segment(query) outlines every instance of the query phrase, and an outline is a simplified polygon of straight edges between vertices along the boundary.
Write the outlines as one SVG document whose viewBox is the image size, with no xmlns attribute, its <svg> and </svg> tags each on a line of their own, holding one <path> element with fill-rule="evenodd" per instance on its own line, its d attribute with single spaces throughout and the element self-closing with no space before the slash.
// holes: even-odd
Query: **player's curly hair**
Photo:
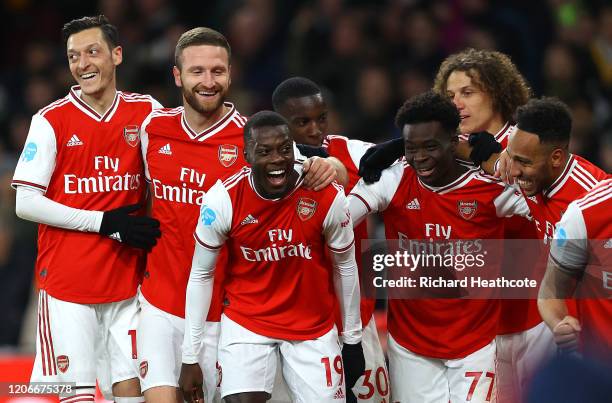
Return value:
<svg viewBox="0 0 612 403">
<path fill-rule="evenodd" d="M 526 81 L 508 56 L 500 52 L 487 50 L 478 50 L 470 48 L 461 52 L 451 55 L 444 60 L 439 69 L 434 82 L 433 90 L 442 95 L 448 94 L 446 89 L 448 78 L 453 71 L 464 71 L 472 80 L 472 82 L 491 97 L 494 111 L 499 112 L 505 121 L 512 121 L 515 110 L 520 106 L 525 104 L 531 96 L 531 90 Z"/>
<path fill-rule="evenodd" d="M 91 28 L 100 28 L 105 39 L 110 49 L 114 48 L 119 45 L 118 38 L 118 31 L 116 27 L 110 23 L 105 15 L 99 15 L 95 16 L 87 16 L 77 19 L 75 19 L 65 24 L 62 29 L 62 37 L 65 45 L 67 42 L 68 38 L 72 35 Z"/>
<path fill-rule="evenodd" d="M 447 97 L 431 91 L 417 95 L 409 99 L 401 106 L 396 115 L 395 121 L 398 128 L 402 129 L 406 124 L 423 123 L 435 121 L 439 122 L 443 128 L 447 130 L 454 135 L 460 122 L 459 112 L 455 106 Z"/>
<path fill-rule="evenodd" d="M 277 112 L 266 110 L 255 113 L 249 118 L 243 129 L 244 142 L 245 148 L 247 147 L 252 138 L 252 133 L 253 129 L 261 127 L 272 126 L 286 126 L 289 132 L 289 124 L 285 118 Z"/>
<path fill-rule="evenodd" d="M 569 145 L 570 136 L 572 125 L 572 120 L 571 113 L 567 105 L 557 98 L 551 97 L 541 97 L 543 98 L 529 100 L 526 104 L 518 108 L 516 113 L 517 117 L 517 127 L 521 130 L 536 134 L 539 138 L 541 143 L 554 144 L 566 147 Z"/>
</svg>

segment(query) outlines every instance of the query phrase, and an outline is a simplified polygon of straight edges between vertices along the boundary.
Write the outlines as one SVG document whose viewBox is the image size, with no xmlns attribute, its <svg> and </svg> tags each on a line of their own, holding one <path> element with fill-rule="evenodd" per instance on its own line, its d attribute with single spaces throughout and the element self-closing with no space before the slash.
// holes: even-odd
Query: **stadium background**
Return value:
<svg viewBox="0 0 612 403">
<path fill-rule="evenodd" d="M 167 0 L 139 0 L 59 1 L 5 0 L 2 4 L 2 54 L 0 76 L 0 382 L 28 379 L 35 328 L 33 309 L 27 309 L 33 291 L 32 276 L 35 255 L 36 225 L 17 219 L 14 213 L 14 192 L 9 185 L 17 159 L 27 135 L 30 118 L 40 108 L 65 95 L 72 82 L 59 30 L 66 21 L 85 15 L 103 13 L 118 27 L 125 57 L 118 69 L 118 89 L 151 94 L 166 106 L 178 106 L 181 100 L 171 75 L 174 46 L 180 34 L 193 26 L 209 26 L 226 34 L 232 47 L 232 85 L 229 98 L 244 115 L 271 108 L 270 96 L 276 85 L 289 76 L 305 75 L 325 87 L 331 108 L 329 132 L 375 142 L 400 135 L 393 123 L 395 112 L 404 100 L 431 87 L 438 66 L 447 55 L 467 47 L 496 49 L 510 55 L 530 84 L 535 95 L 556 95 L 571 106 L 574 119 L 572 151 L 590 159 L 608 172 L 612 171 L 612 5 L 603 0 L 521 0 L 509 1 L 466 0 L 430 1 L 402 0 L 373 1 L 361 0 L 228 0 L 178 3 Z"/>
</svg>

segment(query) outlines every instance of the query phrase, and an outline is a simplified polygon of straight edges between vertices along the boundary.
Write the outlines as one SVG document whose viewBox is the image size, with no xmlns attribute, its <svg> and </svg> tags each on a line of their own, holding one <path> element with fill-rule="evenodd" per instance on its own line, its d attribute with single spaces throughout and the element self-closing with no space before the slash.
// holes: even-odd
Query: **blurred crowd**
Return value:
<svg viewBox="0 0 612 403">
<path fill-rule="evenodd" d="M 118 68 L 118 87 L 124 90 L 151 94 L 165 106 L 173 107 L 180 104 L 179 91 L 175 88 L 171 73 L 175 43 L 182 32 L 195 26 L 208 26 L 226 34 L 232 47 L 232 83 L 230 99 L 245 116 L 271 107 L 271 94 L 276 85 L 289 76 L 300 75 L 310 78 L 324 87 L 332 110 L 330 117 L 331 132 L 374 142 L 400 135 L 393 123 L 395 112 L 404 100 L 431 87 L 439 65 L 446 56 L 467 47 L 495 49 L 508 54 L 528 81 L 536 95 L 555 95 L 572 108 L 574 123 L 571 151 L 582 155 L 607 171 L 612 171 L 612 5 L 604 0 L 515 0 L 499 1 L 477 0 L 303 0 L 223 0 L 199 2 L 173 2 L 169 0 L 102 0 L 87 2 L 72 0 L 41 1 L 27 0 L 8 0 L 3 3 L 2 47 L 4 55 L 0 72 L 0 309 L 0 346 L 17 346 L 21 320 L 29 295 L 35 255 L 36 226 L 19 220 L 14 215 L 14 193 L 9 185 L 16 161 L 26 138 L 31 117 L 38 109 L 65 95 L 72 84 L 60 31 L 65 22 L 84 15 L 105 14 L 118 28 L 124 52 L 123 64 Z"/>
</svg>

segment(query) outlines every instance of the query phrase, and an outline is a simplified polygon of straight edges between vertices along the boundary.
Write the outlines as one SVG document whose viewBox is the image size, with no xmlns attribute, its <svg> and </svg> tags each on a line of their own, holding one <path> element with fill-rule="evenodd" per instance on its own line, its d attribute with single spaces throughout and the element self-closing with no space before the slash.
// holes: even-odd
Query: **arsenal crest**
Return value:
<svg viewBox="0 0 612 403">
<path fill-rule="evenodd" d="M 222 144 L 224 145 L 219 146 L 218 153 L 218 157 L 220 162 L 223 166 L 227 168 L 234 164 L 238 157 L 238 147 L 235 145 Z"/>
<path fill-rule="evenodd" d="M 123 133 L 124 137 L 129 146 L 135 147 L 139 144 L 140 138 L 140 127 L 136 125 L 129 125 L 125 127 L 124 126 Z"/>
<path fill-rule="evenodd" d="M 141 378 L 145 378 L 146 374 L 147 376 L 148 368 L 148 360 L 147 362 L 146 360 L 141 362 L 139 367 L 139 371 Z"/>
<path fill-rule="evenodd" d="M 316 212 L 317 202 L 311 199 L 307 198 L 299 198 L 297 205 L 297 213 L 299 217 L 303 222 L 311 218 L 314 214 Z"/>
<path fill-rule="evenodd" d="M 60 372 L 64 373 L 68 370 L 69 364 L 69 358 L 65 355 L 61 355 L 56 358 L 57 363 L 57 367 L 60 371 Z"/>
<path fill-rule="evenodd" d="M 475 214 L 477 210 L 477 201 L 473 200 L 471 201 L 458 201 L 458 211 L 460 216 L 466 220 L 470 220 Z"/>
</svg>

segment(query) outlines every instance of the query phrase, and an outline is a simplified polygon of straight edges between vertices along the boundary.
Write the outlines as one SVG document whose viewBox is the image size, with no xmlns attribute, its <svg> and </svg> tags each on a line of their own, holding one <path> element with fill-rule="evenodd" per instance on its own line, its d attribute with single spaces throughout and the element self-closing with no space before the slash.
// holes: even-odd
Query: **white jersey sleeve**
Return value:
<svg viewBox="0 0 612 403">
<path fill-rule="evenodd" d="M 343 342 L 350 344 L 355 344 L 361 341 L 362 329 L 360 310 L 360 294 L 357 264 L 355 260 L 354 245 L 354 236 L 352 228 L 352 223 L 348 208 L 348 203 L 342 188 L 338 187 L 338 192 L 323 223 L 323 233 L 330 251 L 330 255 L 334 268 L 334 286 L 341 310 L 343 323 Z"/>
<path fill-rule="evenodd" d="M 193 364 L 198 363 L 204 341 L 204 330 L 205 322 L 210 306 L 213 290 L 213 282 L 214 270 L 219 251 L 206 248 L 196 242 L 192 265 L 186 291 L 185 322 L 185 329 L 182 347 L 182 362 L 188 364 Z"/>
<path fill-rule="evenodd" d="M 323 234 L 326 240 L 328 247 L 333 251 L 339 251 L 346 250 L 354 241 L 353 226 L 348 206 L 348 202 L 342 188 L 338 186 L 338 192 L 328 211 L 323 223 Z"/>
<path fill-rule="evenodd" d="M 204 247 L 210 249 L 219 249 L 224 243 L 231 228 L 233 210 L 231 200 L 226 188 L 219 179 L 204 196 L 195 232 L 195 237 L 197 242 Z"/>
<path fill-rule="evenodd" d="M 140 140 L 141 151 L 144 165 L 145 178 L 149 183 L 151 180 L 150 174 L 148 166 L 147 155 L 149 140 L 149 136 L 147 130 L 148 126 L 152 118 L 152 111 L 145 119 L 141 125 Z"/>
<path fill-rule="evenodd" d="M 100 211 L 77 209 L 56 202 L 44 196 L 42 190 L 26 186 L 18 186 L 16 193 L 16 203 L 15 208 L 17 216 L 23 219 L 60 228 L 85 232 L 98 232 L 101 225 L 104 213 Z"/>
<path fill-rule="evenodd" d="M 355 166 L 355 167 L 359 168 L 360 161 L 363 156 L 368 149 L 374 145 L 373 143 L 365 142 L 360 140 L 352 139 L 347 139 L 347 149 L 350 156 Z"/>
<path fill-rule="evenodd" d="M 151 97 L 152 103 L 152 110 L 159 109 L 163 108 L 163 105 L 158 101 L 155 98 Z"/>
<path fill-rule="evenodd" d="M 512 186 L 504 185 L 504 189 L 502 193 L 495 198 L 494 202 L 496 209 L 497 217 L 507 217 L 515 215 L 519 215 L 525 217 L 530 217 L 530 211 L 524 197 L 521 192 Z"/>
<path fill-rule="evenodd" d="M 24 148 L 19 159 L 13 178 L 12 185 L 15 189 L 18 186 L 29 186 L 46 192 L 47 188 L 55 167 L 57 151 L 55 132 L 48 120 L 39 114 L 35 114 L 32 118 L 30 127 Z"/>
<path fill-rule="evenodd" d="M 560 269 L 574 275 L 578 274 L 583 271 L 587 263 L 588 257 L 588 245 L 587 232 L 583 214 L 575 201 L 570 204 L 557 225 L 550 251 L 550 257 Z"/>
<path fill-rule="evenodd" d="M 397 163 L 383 171 L 379 181 L 372 184 L 366 184 L 361 178 L 349 194 L 349 204 L 354 224 L 358 224 L 363 218 L 365 214 L 384 211 L 388 207 L 396 192 L 403 176 L 405 167 L 403 163 Z"/>
</svg>

